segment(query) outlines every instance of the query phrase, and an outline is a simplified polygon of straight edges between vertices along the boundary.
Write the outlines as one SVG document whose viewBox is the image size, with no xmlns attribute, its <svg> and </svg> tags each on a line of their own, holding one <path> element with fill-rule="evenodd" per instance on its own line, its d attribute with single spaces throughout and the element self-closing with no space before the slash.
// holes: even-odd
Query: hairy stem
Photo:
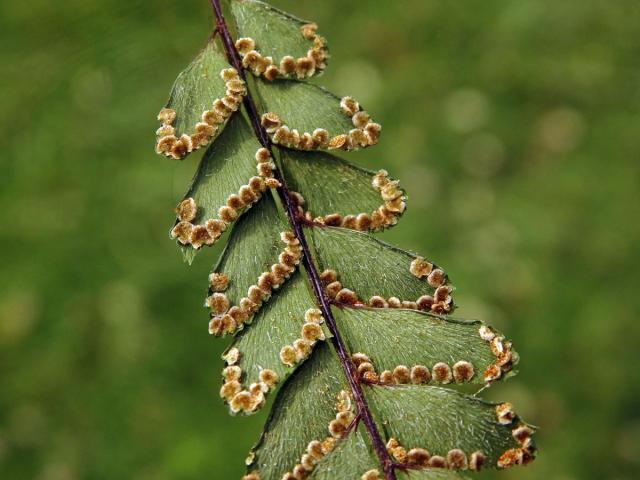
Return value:
<svg viewBox="0 0 640 480">
<path fill-rule="evenodd" d="M 302 261 L 314 291 L 319 306 L 328 328 L 333 336 L 331 340 L 337 353 L 358 409 L 358 415 L 365 426 L 371 439 L 373 446 L 382 466 L 386 480 L 396 480 L 395 467 L 387 451 L 385 444 L 380 435 L 363 393 L 359 378 L 342 339 L 335 320 L 332 314 L 330 303 L 324 292 L 318 271 L 313 261 L 303 230 L 303 224 L 298 218 L 296 208 L 291 200 L 286 183 L 279 170 L 275 170 L 274 175 L 281 184 L 277 191 L 283 205 L 290 224 L 301 245 L 303 256 Z M 223 15 L 219 0 L 210 0 L 216 19 L 216 29 L 220 35 L 230 64 L 237 70 L 242 78 L 246 80 L 241 59 L 236 49 Z M 272 152 L 271 142 L 265 130 L 261 124 L 261 118 L 249 91 L 243 101 L 255 133 L 262 146 Z"/>
</svg>

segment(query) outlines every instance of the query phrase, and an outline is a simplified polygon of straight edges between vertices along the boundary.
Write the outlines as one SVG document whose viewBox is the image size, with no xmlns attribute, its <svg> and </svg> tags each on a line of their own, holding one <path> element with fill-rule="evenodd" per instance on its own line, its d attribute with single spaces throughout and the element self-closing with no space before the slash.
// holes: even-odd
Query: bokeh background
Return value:
<svg viewBox="0 0 640 480">
<path fill-rule="evenodd" d="M 321 82 L 339 94 L 354 94 L 385 127 L 380 146 L 350 157 L 371 168 L 386 167 L 410 193 L 409 209 L 398 227 L 384 235 L 386 239 L 429 256 L 445 267 L 458 288 L 459 315 L 484 318 L 511 335 L 522 359 L 519 377 L 486 393 L 490 399 L 510 399 L 529 421 L 539 425 L 540 458 L 531 466 L 481 478 L 530 479 L 632 479 L 640 477 L 639 281 L 640 194 L 640 4 L 635 0 L 468 0 L 464 1 L 418 0 L 272 0 L 275 5 L 319 23 L 334 56 Z M 213 18 L 206 0 L 9 1 L 3 2 L 0 18 L 0 121 L 3 133 L 0 157 L 0 478 L 15 480 L 135 479 L 233 479 L 242 475 L 244 455 L 258 436 L 265 416 L 231 419 L 217 397 L 223 342 L 209 337 L 203 302 L 208 271 L 219 251 L 210 249 L 188 268 L 167 236 L 173 210 L 196 166 L 197 155 L 180 164 L 158 157 L 153 153 L 155 118 L 176 75 L 193 57 L 209 34 Z"/>
</svg>

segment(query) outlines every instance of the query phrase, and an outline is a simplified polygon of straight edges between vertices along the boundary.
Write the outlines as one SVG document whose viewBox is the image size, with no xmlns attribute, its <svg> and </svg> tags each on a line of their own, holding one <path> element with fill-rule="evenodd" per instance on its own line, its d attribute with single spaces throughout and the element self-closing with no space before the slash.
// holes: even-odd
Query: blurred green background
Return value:
<svg viewBox="0 0 640 480">
<path fill-rule="evenodd" d="M 458 289 L 459 315 L 487 319 L 512 337 L 522 357 L 519 377 L 486 393 L 489 398 L 510 399 L 528 420 L 540 426 L 540 456 L 532 466 L 482 478 L 529 479 L 632 479 L 640 477 L 639 281 L 640 197 L 640 6 L 636 0 L 489 0 L 315 1 L 273 0 L 275 5 L 319 23 L 334 56 L 321 82 L 339 94 L 354 94 L 385 127 L 380 146 L 350 157 L 371 168 L 385 167 L 400 180 L 410 195 L 408 214 L 385 238 L 433 258 L 447 269 Z M 244 456 L 259 433 L 265 415 L 232 419 L 217 397 L 224 341 L 209 338 L 203 301 L 208 270 L 218 254 L 210 249 L 188 268 L 167 236 L 174 208 L 196 166 L 197 155 L 180 164 L 158 157 L 153 151 L 156 116 L 176 75 L 193 57 L 209 34 L 213 19 L 207 1 L 117 0 L 7 1 L 0 16 L 0 120 L 3 131 L 0 178 L 1 218 L 0 339 L 0 478 L 48 480 L 103 479 L 232 479 L 241 476 Z"/>
</svg>

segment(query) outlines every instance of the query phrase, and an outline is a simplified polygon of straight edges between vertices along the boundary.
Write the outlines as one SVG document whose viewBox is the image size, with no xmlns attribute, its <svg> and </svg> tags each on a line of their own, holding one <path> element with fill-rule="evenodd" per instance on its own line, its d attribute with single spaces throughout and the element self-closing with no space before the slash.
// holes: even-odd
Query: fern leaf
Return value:
<svg viewBox="0 0 640 480">
<path fill-rule="evenodd" d="M 466 383 L 485 384 L 510 375 L 518 355 L 513 351 L 509 342 L 496 335 L 493 341 L 486 341 L 481 336 L 481 332 L 490 332 L 490 328 L 477 321 L 464 321 L 411 310 L 346 308 L 335 313 L 341 327 L 341 333 L 350 351 L 355 352 L 354 361 L 358 366 L 364 382 L 388 384 L 445 384 Z"/>
<path fill-rule="evenodd" d="M 298 258 L 285 259 L 285 252 L 295 253 L 282 235 L 287 232 L 287 227 L 279 213 L 272 197 L 266 196 L 240 220 L 232 233 L 230 240 L 219 261 L 209 276 L 209 295 L 205 303 L 211 309 L 212 321 L 210 325 L 210 332 L 217 335 L 235 333 L 251 322 L 254 314 L 269 300 L 271 293 L 286 283 L 297 268 Z M 238 309 L 249 313 L 245 318 L 238 318 L 231 322 L 227 315 L 235 316 Z M 277 272 L 278 278 L 277 284 L 271 281 Z M 266 285 L 265 278 L 271 283 Z"/>
<path fill-rule="evenodd" d="M 322 321 L 306 283 L 300 272 L 295 272 L 287 283 L 275 292 L 270 300 L 254 319 L 250 327 L 244 329 L 235 339 L 223 356 L 227 365 L 223 372 L 223 385 L 221 389 L 221 396 L 228 403 L 232 413 L 253 414 L 262 407 L 268 394 L 281 383 L 300 365 L 307 359 L 319 342 L 324 341 L 329 334 L 320 323 L 308 322 L 315 314 L 317 321 Z M 287 352 L 291 352 L 292 356 L 288 357 Z M 315 327 L 311 335 L 311 326 Z"/>
<path fill-rule="evenodd" d="M 365 231 L 378 231 L 396 224 L 406 207 L 406 198 L 404 192 L 398 187 L 398 182 L 390 178 L 385 170 L 376 172 L 362 168 L 330 154 L 321 152 L 314 153 L 291 150 L 283 150 L 281 156 L 282 172 L 290 189 L 296 192 L 305 192 L 304 197 L 298 197 L 305 202 L 302 206 L 307 220 L 324 225 L 338 226 Z M 323 182 L 318 182 L 318 178 L 322 178 Z"/>
<path fill-rule="evenodd" d="M 429 453 L 430 459 L 424 458 L 424 467 L 447 467 L 457 470 L 478 470 L 480 466 L 493 466 L 504 467 L 513 465 L 512 460 L 518 457 L 520 463 L 527 463 L 532 459 L 522 449 L 521 441 L 524 436 L 530 441 L 531 427 L 521 421 L 508 404 L 494 404 L 447 389 L 437 387 L 412 385 L 389 388 L 374 386 L 368 389 L 366 393 L 372 409 L 384 423 L 388 449 L 396 460 L 404 464 L 412 448 L 423 448 Z M 504 411 L 509 411 L 508 418 L 504 418 Z"/>
<path fill-rule="evenodd" d="M 244 66 L 255 75 L 271 81 L 277 78 L 290 78 L 302 80 L 321 73 L 326 66 L 328 55 L 325 39 L 316 33 L 316 26 L 309 22 L 302 20 L 262 2 L 253 0 L 233 1 L 231 5 L 236 23 L 236 28 L 240 37 L 236 42 L 236 46 L 243 59 Z"/>
<path fill-rule="evenodd" d="M 328 345 L 324 344 L 317 348 L 310 359 L 292 375 L 279 392 L 259 442 L 252 450 L 248 458 L 248 471 L 259 472 L 260 479 L 282 479 L 287 472 L 293 474 L 296 465 L 301 464 L 303 455 L 311 455 L 316 461 L 327 456 L 333 449 L 337 441 L 329 431 L 329 424 L 335 420 L 337 413 L 335 408 L 339 405 L 341 411 L 352 411 L 353 407 L 347 383 L 336 355 Z"/>
<path fill-rule="evenodd" d="M 201 247 L 212 245 L 217 242 L 221 235 L 258 201 L 270 187 L 274 186 L 272 175 L 272 163 L 270 159 L 258 157 L 261 147 L 243 116 L 239 114 L 231 118 L 228 126 L 217 141 L 207 149 L 188 191 L 176 209 L 177 218 L 170 235 L 177 239 L 187 260 L 191 262 Z"/>
<path fill-rule="evenodd" d="M 450 312 L 453 308 L 452 287 L 445 272 L 434 263 L 419 256 L 389 245 L 376 239 L 370 235 L 341 228 L 325 228 L 311 228 L 309 233 L 313 241 L 317 262 L 321 271 L 340 272 L 335 274 L 338 285 L 327 285 L 328 293 L 333 296 L 343 287 L 355 292 L 359 304 L 375 307 L 408 308 L 444 313 Z M 330 276 L 325 283 L 334 279 Z"/>
<path fill-rule="evenodd" d="M 272 83 L 261 79 L 256 79 L 255 86 L 256 95 L 261 99 L 263 105 L 262 122 L 273 143 L 296 150 L 352 150 L 377 144 L 381 129 L 360 106 L 357 102 L 350 97 L 341 98 L 323 88 L 313 84 L 303 82 L 284 80 Z"/>
<path fill-rule="evenodd" d="M 180 161 L 191 152 L 207 145 L 218 135 L 230 117 L 238 108 L 246 91 L 245 83 L 238 75 L 236 70 L 230 68 L 224 53 L 214 41 L 208 41 L 205 47 L 189 66 L 179 75 L 172 89 L 168 102 L 158 115 L 161 125 L 157 132 L 156 152 Z"/>
<path fill-rule="evenodd" d="M 460 383 L 486 386 L 512 375 L 519 358 L 506 337 L 482 322 L 451 318 L 453 289 L 444 270 L 432 261 L 377 240 L 372 233 L 396 224 L 406 205 L 406 194 L 385 171 L 372 172 L 329 154 L 324 150 L 351 150 L 377 144 L 381 129 L 351 96 L 341 98 L 305 80 L 325 69 L 327 56 L 326 43 L 315 26 L 257 0 L 229 0 L 239 37 L 233 40 L 218 0 L 211 0 L 218 26 L 207 46 L 176 81 L 168 104 L 162 111 L 157 152 L 178 159 L 215 140 L 206 150 L 189 190 L 176 208 L 176 219 L 171 233 L 190 262 L 200 248 L 212 245 L 230 230 L 227 246 L 210 274 L 205 306 L 210 310 L 209 334 L 234 336 L 225 353 L 220 394 L 233 414 L 253 414 L 265 405 L 269 393 L 278 392 L 262 435 L 247 459 L 246 480 L 348 479 L 385 480 L 461 479 L 461 472 L 528 464 L 535 456 L 534 429 L 519 418 L 509 403 L 495 404 L 461 393 Z"/>
</svg>

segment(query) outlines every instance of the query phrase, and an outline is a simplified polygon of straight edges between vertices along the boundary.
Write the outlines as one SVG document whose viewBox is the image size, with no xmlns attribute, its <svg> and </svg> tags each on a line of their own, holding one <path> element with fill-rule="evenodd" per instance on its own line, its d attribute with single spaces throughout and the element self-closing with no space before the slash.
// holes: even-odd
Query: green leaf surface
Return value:
<svg viewBox="0 0 640 480">
<path fill-rule="evenodd" d="M 415 365 L 423 365 L 431 369 L 437 362 L 443 362 L 452 367 L 459 361 L 471 362 L 475 373 L 470 381 L 475 384 L 484 384 L 483 371 L 497 361 L 488 343 L 480 337 L 479 330 L 483 322 L 457 320 L 427 313 L 410 310 L 390 309 L 346 308 L 334 309 L 343 339 L 351 352 L 363 352 L 369 356 L 378 374 L 385 370 L 393 371 L 396 366 L 403 365 L 410 368 Z M 430 380 L 435 383 L 435 379 Z"/>
<path fill-rule="evenodd" d="M 228 197 L 233 194 L 237 194 L 240 188 L 248 183 L 251 178 L 257 175 L 257 164 L 255 155 L 260 146 L 244 116 L 237 114 L 232 117 L 219 139 L 207 149 L 200 163 L 190 186 L 184 198 L 192 197 L 195 201 L 198 208 L 197 217 L 192 221 L 197 224 L 204 224 L 207 220 L 217 218 L 219 208 L 226 205 Z M 188 261 L 192 261 L 198 251 L 190 246 L 181 246 L 183 253 Z"/>
<path fill-rule="evenodd" d="M 286 471 L 291 471 L 300 460 L 310 442 L 314 440 L 321 441 L 329 436 L 328 425 L 336 417 L 335 407 L 337 395 L 342 389 L 348 389 L 340 366 L 333 350 L 325 343 L 319 343 L 310 358 L 287 381 L 278 394 L 260 440 L 250 455 L 252 462 L 248 467 L 249 472 L 257 471 L 262 480 L 280 480 Z"/>
<path fill-rule="evenodd" d="M 309 49 L 313 47 L 313 42 L 304 38 L 300 29 L 304 25 L 310 23 L 260 1 L 252 0 L 235 0 L 230 3 L 235 19 L 239 37 L 249 37 L 255 41 L 257 50 L 264 56 L 271 56 L 277 65 L 284 56 L 291 56 L 295 58 L 305 57 Z"/>
<path fill-rule="evenodd" d="M 338 272 L 338 279 L 345 287 L 354 291 L 365 302 L 373 296 L 380 296 L 384 298 L 396 297 L 401 300 L 416 301 L 421 295 L 434 295 L 435 289 L 423 278 L 418 278 L 410 272 L 410 266 L 416 255 L 378 240 L 369 234 L 342 228 L 326 227 L 306 229 L 311 239 L 315 252 L 315 256 L 320 270 L 331 269 Z M 434 269 L 439 267 L 434 264 Z"/>
<path fill-rule="evenodd" d="M 307 309 L 315 308 L 315 302 L 309 290 L 306 279 L 300 271 L 296 271 L 289 280 L 280 289 L 276 290 L 271 298 L 255 316 L 251 325 L 244 329 L 234 340 L 230 348 L 237 348 L 240 354 L 239 360 L 237 364 L 242 370 L 243 374 L 242 383 L 246 389 L 250 384 L 260 381 L 260 372 L 264 369 L 268 369 L 277 373 L 280 384 L 290 375 L 299 364 L 294 367 L 288 367 L 283 364 L 279 356 L 280 351 L 283 346 L 292 344 L 297 339 L 301 337 L 301 329 L 304 323 L 304 314 Z"/>
<path fill-rule="evenodd" d="M 343 218 L 349 215 L 356 216 L 361 213 L 369 215 L 384 204 L 381 192 L 372 185 L 372 181 L 377 172 L 362 168 L 333 155 L 323 152 L 306 152 L 287 149 L 282 149 L 281 154 L 282 171 L 290 189 L 302 194 L 305 200 L 304 210 L 310 212 L 313 218 L 335 214 L 339 214 Z"/>
<path fill-rule="evenodd" d="M 405 449 L 422 448 L 428 450 L 431 454 L 446 457 L 448 452 L 453 449 L 461 449 L 468 457 L 472 452 L 481 451 L 488 457 L 483 468 L 495 468 L 498 458 L 508 449 L 519 448 L 520 444 L 512 436 L 513 425 L 503 425 L 497 422 L 496 404 L 486 402 L 475 397 L 464 395 L 449 389 L 427 386 L 403 386 L 387 387 L 373 386 L 365 388 L 365 395 L 378 422 L 383 427 L 387 440 L 394 437 Z"/>
<path fill-rule="evenodd" d="M 344 114 L 340 107 L 340 98 L 322 87 L 309 83 L 290 80 L 284 80 L 276 82 L 269 82 L 260 78 L 255 78 L 255 88 L 262 102 L 263 109 L 261 113 L 273 112 L 279 117 L 283 125 L 288 126 L 291 130 L 296 129 L 301 135 L 305 132 L 311 133 L 320 128 L 327 130 L 330 138 L 342 134 L 347 134 L 355 128 L 350 117 Z"/>
<path fill-rule="evenodd" d="M 214 101 L 225 96 L 226 90 L 225 82 L 219 74 L 224 69 L 230 68 L 225 55 L 220 47 L 214 40 L 210 40 L 204 48 L 186 69 L 179 74 L 172 88 L 166 107 L 172 109 L 176 112 L 176 118 L 173 125 L 176 130 L 176 136 L 193 133 L 196 123 L 200 122 L 202 113 L 206 110 L 211 109 Z"/>
<path fill-rule="evenodd" d="M 366 430 L 361 424 L 357 429 L 353 431 L 344 439 L 339 441 L 334 450 L 320 461 L 312 473 L 308 478 L 311 480 L 326 480 L 347 479 L 360 480 L 362 474 L 372 469 L 378 468 L 379 462 L 371 447 Z"/>
<path fill-rule="evenodd" d="M 278 210 L 271 194 L 266 194 L 250 211 L 238 220 L 233 230 L 228 243 L 217 264 L 212 272 L 225 274 L 229 280 L 228 288 L 224 292 L 231 305 L 238 305 L 241 299 L 246 297 L 249 287 L 255 285 L 259 276 L 264 272 L 269 271 L 272 264 L 278 263 L 278 256 L 283 250 L 285 246 L 280 237 L 281 232 L 288 230 L 288 226 Z"/>
</svg>

